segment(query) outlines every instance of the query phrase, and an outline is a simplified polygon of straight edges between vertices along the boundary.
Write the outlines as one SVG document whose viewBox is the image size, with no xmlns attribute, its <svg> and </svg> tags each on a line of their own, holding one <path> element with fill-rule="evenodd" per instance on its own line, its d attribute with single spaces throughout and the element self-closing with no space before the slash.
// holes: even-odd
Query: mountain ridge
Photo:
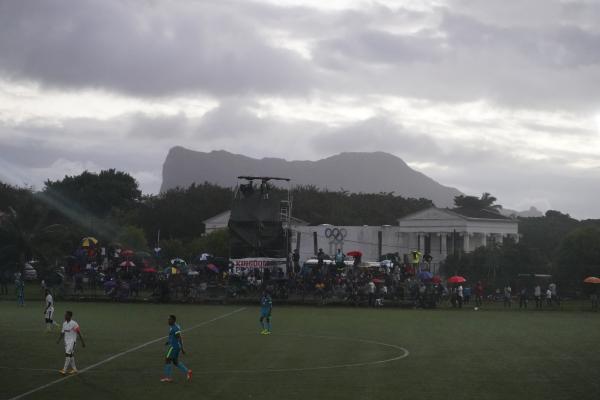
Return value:
<svg viewBox="0 0 600 400">
<path fill-rule="evenodd" d="M 426 175 L 409 167 L 403 159 L 385 152 L 344 152 L 315 161 L 304 161 L 300 160 L 288 161 L 282 158 L 267 157 L 258 159 L 222 150 L 216 150 L 209 152 L 194 151 L 181 146 L 176 146 L 170 149 L 163 165 L 163 181 L 161 187 L 161 192 L 178 187 L 187 187 L 194 183 L 208 182 L 230 187 L 236 185 L 236 177 L 240 175 L 254 175 L 281 176 L 291 178 L 293 183 L 299 185 L 313 185 L 324 189 L 368 193 L 391 192 L 404 197 L 425 198 L 432 200 L 437 207 L 451 207 L 455 196 L 462 194 L 458 189 L 442 185 Z"/>
</svg>

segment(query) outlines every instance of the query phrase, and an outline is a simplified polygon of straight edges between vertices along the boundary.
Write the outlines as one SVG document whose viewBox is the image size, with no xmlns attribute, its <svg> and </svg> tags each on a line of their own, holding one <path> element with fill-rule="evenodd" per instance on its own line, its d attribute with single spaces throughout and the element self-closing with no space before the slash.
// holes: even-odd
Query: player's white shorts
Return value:
<svg viewBox="0 0 600 400">
<path fill-rule="evenodd" d="M 65 341 L 65 354 L 74 354 L 76 341 Z"/>
<path fill-rule="evenodd" d="M 52 310 L 46 310 L 45 315 L 45 319 L 47 319 L 52 320 L 54 311 Z"/>
</svg>

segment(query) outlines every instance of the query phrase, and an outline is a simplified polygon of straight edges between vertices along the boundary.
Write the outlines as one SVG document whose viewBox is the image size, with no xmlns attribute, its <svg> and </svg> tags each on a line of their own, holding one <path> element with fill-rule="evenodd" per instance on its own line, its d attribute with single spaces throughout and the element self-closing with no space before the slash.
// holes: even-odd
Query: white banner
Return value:
<svg viewBox="0 0 600 400">
<path fill-rule="evenodd" d="M 285 268 L 287 261 L 285 258 L 245 258 L 241 259 L 235 259 L 229 260 L 233 262 L 235 268 L 260 268 L 281 267 Z"/>
</svg>

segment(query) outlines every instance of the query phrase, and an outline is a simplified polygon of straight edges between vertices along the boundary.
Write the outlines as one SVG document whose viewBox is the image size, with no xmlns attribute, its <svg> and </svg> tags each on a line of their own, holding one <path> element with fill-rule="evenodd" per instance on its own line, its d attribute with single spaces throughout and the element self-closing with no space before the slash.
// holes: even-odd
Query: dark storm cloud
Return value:
<svg viewBox="0 0 600 400">
<path fill-rule="evenodd" d="M 443 101 L 470 101 L 483 98 L 511 107 L 590 109 L 600 106 L 600 85 L 589 84 L 600 81 L 600 32 L 590 30 L 587 14 L 598 8 L 588 4 L 530 1 L 502 8 L 498 1 L 480 2 L 458 1 L 424 12 L 374 5 L 357 10 L 321 11 L 304 7 L 281 7 L 253 2 L 207 1 L 160 2 L 67 0 L 36 1 L 4 1 L 0 5 L 0 75 L 16 80 L 32 80 L 52 87 L 99 88 L 141 96 L 165 96 L 181 93 L 206 92 L 218 97 L 225 95 L 305 95 L 316 89 L 330 93 L 357 94 L 388 94 Z M 303 59 L 296 52 L 273 45 L 277 34 L 287 39 L 306 42 L 313 59 Z M 519 8 L 532 14 L 537 8 L 540 23 L 510 24 L 511 18 L 517 19 Z M 410 33 L 393 33 L 393 27 L 406 28 Z M 498 22 L 494 23 L 493 13 L 499 14 Z"/>
<path fill-rule="evenodd" d="M 43 2 L 25 0 L 1 2 L 0 7 L 0 24 L 2 31 L 0 38 L 0 73 L 14 79 L 34 80 L 53 87 L 84 88 L 102 88 L 141 96 L 150 95 L 160 96 L 183 92 L 203 91 L 215 94 L 254 92 L 269 93 L 303 93 L 310 85 L 310 70 L 298 56 L 291 52 L 269 46 L 252 25 L 227 2 L 201 3 L 189 2 L 157 3 L 130 1 L 79 1 L 55 0 Z"/>
</svg>

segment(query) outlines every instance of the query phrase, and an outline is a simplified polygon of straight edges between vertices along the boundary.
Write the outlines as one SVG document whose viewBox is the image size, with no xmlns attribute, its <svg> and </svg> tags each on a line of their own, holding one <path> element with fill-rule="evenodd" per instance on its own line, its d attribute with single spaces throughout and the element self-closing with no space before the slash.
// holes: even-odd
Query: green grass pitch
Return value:
<svg viewBox="0 0 600 400">
<path fill-rule="evenodd" d="M 174 369 L 175 384 L 160 383 L 165 347 L 162 340 L 135 350 L 29 395 L 25 399 L 178 399 L 503 399 L 600 399 L 600 314 L 580 311 L 458 310 L 417 310 L 275 306 L 273 318 L 274 333 L 269 336 L 259 335 L 258 307 L 92 303 L 58 303 L 56 308 L 59 320 L 66 309 L 73 309 L 87 343 L 86 349 L 78 347 L 76 359 L 80 370 L 167 334 L 166 318 L 170 313 L 176 314 L 183 329 L 203 324 L 183 335 L 187 354 L 182 359 L 194 372 L 193 382 L 186 382 L 181 372 Z M 14 302 L 0 301 L 0 399 L 9 399 L 61 378 L 56 371 L 64 364 L 63 345 L 56 345 L 57 333 L 44 333 L 42 305 L 30 301 L 25 308 L 18 308 Z"/>
</svg>

